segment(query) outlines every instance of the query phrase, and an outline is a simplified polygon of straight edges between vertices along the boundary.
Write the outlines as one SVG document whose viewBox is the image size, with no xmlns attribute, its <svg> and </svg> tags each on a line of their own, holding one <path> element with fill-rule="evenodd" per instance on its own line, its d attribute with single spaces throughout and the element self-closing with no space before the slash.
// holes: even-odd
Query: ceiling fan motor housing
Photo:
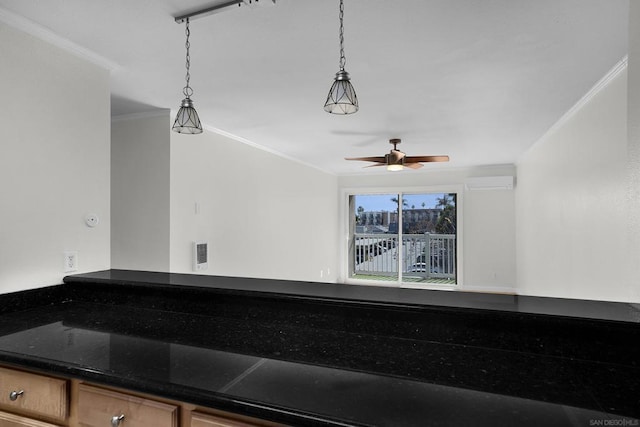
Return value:
<svg viewBox="0 0 640 427">
<path fill-rule="evenodd" d="M 404 164 L 404 157 L 405 157 L 404 153 L 397 150 L 392 150 L 390 153 L 385 155 L 385 157 L 387 165 L 399 164 L 400 165 Z"/>
</svg>

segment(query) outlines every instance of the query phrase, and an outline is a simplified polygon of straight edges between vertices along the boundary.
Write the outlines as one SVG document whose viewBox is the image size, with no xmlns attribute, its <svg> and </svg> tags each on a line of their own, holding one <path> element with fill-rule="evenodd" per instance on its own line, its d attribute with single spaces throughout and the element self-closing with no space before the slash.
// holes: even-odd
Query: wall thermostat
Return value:
<svg viewBox="0 0 640 427">
<path fill-rule="evenodd" d="M 193 271 L 199 271 L 207 269 L 208 265 L 208 242 L 201 241 L 193 243 Z"/>
</svg>

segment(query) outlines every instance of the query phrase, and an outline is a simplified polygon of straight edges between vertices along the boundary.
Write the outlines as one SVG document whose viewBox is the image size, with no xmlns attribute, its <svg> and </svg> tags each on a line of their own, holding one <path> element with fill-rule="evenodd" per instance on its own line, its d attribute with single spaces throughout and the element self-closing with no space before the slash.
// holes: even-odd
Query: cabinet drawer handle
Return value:
<svg viewBox="0 0 640 427">
<path fill-rule="evenodd" d="M 16 401 L 18 398 L 19 397 L 24 394 L 24 390 L 16 391 L 14 390 L 9 393 L 9 397 L 11 401 Z"/>
<path fill-rule="evenodd" d="M 120 426 L 126 415 L 122 414 L 118 416 L 113 416 L 111 420 L 111 425 L 112 427 L 116 427 Z"/>
</svg>

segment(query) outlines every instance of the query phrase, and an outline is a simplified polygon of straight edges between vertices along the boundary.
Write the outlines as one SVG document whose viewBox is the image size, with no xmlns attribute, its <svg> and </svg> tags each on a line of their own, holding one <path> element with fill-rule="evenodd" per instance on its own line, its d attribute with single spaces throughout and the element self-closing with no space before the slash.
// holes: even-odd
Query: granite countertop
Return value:
<svg viewBox="0 0 640 427">
<path fill-rule="evenodd" d="M 276 293 L 283 297 L 308 299 L 349 301 L 353 303 L 407 306 L 431 306 L 502 311 L 532 314 L 539 314 L 640 323 L 640 304 L 585 300 L 468 292 L 446 291 L 374 286 L 364 286 L 251 278 L 229 277 L 123 270 L 105 270 L 76 275 L 65 278 L 72 283 L 103 283 L 129 285 L 134 284 L 176 288 L 195 287 L 208 289 L 225 290 L 239 294 Z"/>
<path fill-rule="evenodd" d="M 577 315 L 579 303 L 571 302 L 571 314 L 545 314 L 504 307 L 480 307 L 482 302 L 454 304 L 451 292 L 429 305 L 403 300 L 399 292 L 392 302 L 368 298 L 358 288 L 319 284 L 313 285 L 297 283 L 121 271 L 109 271 L 69 277 L 63 285 L 0 296 L 0 362 L 8 364 L 133 390 L 292 425 L 415 426 L 506 425 L 533 426 L 585 426 L 608 419 L 637 426 L 640 415 L 640 349 L 636 349 L 640 331 L 632 309 L 622 303 L 614 316 L 616 303 L 602 303 L 607 309 L 595 310 L 595 319 Z M 563 301 L 553 301 L 551 306 L 560 307 Z"/>
</svg>

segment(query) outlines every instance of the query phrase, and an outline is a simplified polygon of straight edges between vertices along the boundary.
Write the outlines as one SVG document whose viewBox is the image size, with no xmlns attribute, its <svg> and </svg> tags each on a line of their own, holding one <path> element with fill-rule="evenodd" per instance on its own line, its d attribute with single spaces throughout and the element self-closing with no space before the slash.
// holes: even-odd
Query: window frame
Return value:
<svg viewBox="0 0 640 427">
<path fill-rule="evenodd" d="M 411 187 L 346 187 L 341 189 L 340 204 L 340 245 L 339 256 L 340 274 L 339 279 L 341 283 L 357 285 L 390 287 L 391 288 L 407 288 L 441 290 L 460 290 L 464 288 L 464 261 L 463 256 L 464 250 L 464 186 L 460 184 L 452 184 L 450 185 L 442 185 Z M 450 285 L 409 282 L 402 281 L 402 275 L 395 281 L 384 281 L 368 279 L 357 279 L 349 276 L 349 266 L 350 220 L 349 197 L 359 195 L 380 195 L 393 194 L 404 195 L 426 193 L 456 193 L 456 215 L 457 219 L 456 230 L 456 284 Z M 399 227 L 403 226 L 401 216 L 399 216 Z"/>
</svg>

